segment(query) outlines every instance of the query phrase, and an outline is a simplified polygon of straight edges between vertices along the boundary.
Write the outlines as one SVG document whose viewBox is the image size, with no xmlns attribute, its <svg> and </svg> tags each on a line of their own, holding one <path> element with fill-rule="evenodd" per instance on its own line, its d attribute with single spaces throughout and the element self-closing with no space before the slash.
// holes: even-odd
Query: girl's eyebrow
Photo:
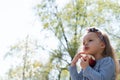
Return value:
<svg viewBox="0 0 120 80">
<path fill-rule="evenodd" d="M 83 41 L 91 39 L 95 39 L 91 37 L 87 37 L 89 38 L 84 38 Z"/>
</svg>

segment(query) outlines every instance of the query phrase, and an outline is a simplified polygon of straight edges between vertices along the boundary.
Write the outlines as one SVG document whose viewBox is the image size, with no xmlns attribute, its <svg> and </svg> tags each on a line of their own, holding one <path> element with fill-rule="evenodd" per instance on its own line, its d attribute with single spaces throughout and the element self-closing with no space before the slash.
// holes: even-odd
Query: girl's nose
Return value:
<svg viewBox="0 0 120 80">
<path fill-rule="evenodd" d="M 87 46 L 88 44 L 88 42 L 86 42 L 85 41 L 84 46 Z"/>
</svg>

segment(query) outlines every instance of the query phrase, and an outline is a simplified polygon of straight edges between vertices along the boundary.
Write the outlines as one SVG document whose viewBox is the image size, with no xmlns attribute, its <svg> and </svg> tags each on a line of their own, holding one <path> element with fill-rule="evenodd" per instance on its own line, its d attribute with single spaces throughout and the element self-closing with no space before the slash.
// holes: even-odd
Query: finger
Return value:
<svg viewBox="0 0 120 80">
<path fill-rule="evenodd" d="M 85 62 L 86 60 L 86 55 L 82 55 L 82 58 Z"/>
<path fill-rule="evenodd" d="M 83 58 L 81 58 L 80 66 L 81 65 L 82 66 L 84 62 Z"/>
<path fill-rule="evenodd" d="M 85 62 L 89 62 L 89 58 L 90 57 L 87 56 L 83 57 L 83 58 Z"/>
<path fill-rule="evenodd" d="M 81 62 L 85 62 L 86 60 L 85 61 L 84 57 L 81 57 Z"/>
<path fill-rule="evenodd" d="M 81 53 L 77 53 L 75 57 L 77 58 L 81 58 Z"/>
<path fill-rule="evenodd" d="M 84 54 L 85 54 L 85 52 L 80 52 L 77 54 L 81 54 L 79 55 Z"/>
<path fill-rule="evenodd" d="M 80 56 L 76 56 L 73 60 L 72 62 L 76 63 L 78 61 L 79 57 Z"/>
<path fill-rule="evenodd" d="M 85 57 L 87 62 L 88 60 L 89 62 L 89 56 L 88 55 Z"/>
</svg>

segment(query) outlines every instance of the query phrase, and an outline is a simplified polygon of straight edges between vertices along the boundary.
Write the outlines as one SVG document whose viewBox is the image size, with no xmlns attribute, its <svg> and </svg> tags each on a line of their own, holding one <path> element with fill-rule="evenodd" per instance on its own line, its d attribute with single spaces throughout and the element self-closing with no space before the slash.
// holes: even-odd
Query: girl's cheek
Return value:
<svg viewBox="0 0 120 80">
<path fill-rule="evenodd" d="M 90 46 L 94 44 L 92 43 L 91 41 L 89 44 Z"/>
</svg>

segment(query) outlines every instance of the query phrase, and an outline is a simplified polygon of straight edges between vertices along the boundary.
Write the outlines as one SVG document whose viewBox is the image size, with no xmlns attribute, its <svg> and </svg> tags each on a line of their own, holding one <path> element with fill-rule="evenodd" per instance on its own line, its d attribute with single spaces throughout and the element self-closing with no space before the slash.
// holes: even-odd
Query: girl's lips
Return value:
<svg viewBox="0 0 120 80">
<path fill-rule="evenodd" d="M 86 51 L 90 48 L 88 47 L 84 47 L 83 50 Z"/>
</svg>

